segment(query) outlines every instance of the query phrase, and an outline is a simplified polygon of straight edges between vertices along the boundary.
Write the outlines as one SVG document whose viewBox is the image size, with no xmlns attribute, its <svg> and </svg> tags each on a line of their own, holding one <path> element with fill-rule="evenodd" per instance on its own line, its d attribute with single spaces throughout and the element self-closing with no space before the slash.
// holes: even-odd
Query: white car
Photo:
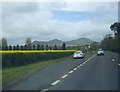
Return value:
<svg viewBox="0 0 120 92">
<path fill-rule="evenodd" d="M 76 51 L 73 56 L 74 59 L 80 58 L 84 58 L 82 51 Z"/>
<path fill-rule="evenodd" d="M 104 51 L 101 49 L 99 49 L 97 53 L 97 55 L 104 55 Z"/>
</svg>

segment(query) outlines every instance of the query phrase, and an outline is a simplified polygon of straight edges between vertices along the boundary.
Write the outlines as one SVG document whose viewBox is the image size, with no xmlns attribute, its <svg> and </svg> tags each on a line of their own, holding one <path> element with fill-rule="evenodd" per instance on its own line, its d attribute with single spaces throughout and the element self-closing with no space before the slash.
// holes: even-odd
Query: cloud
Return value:
<svg viewBox="0 0 120 92">
<path fill-rule="evenodd" d="M 29 3 L 23 2 L 25 3 L 4 3 L 3 8 L 3 37 L 6 37 L 8 40 L 8 44 L 24 44 L 27 37 L 31 37 L 33 41 L 34 40 L 44 40 L 59 39 L 65 41 L 71 40 L 83 37 L 89 38 L 93 40 L 98 41 L 102 40 L 103 36 L 108 33 L 110 32 L 109 25 L 110 27 L 111 22 L 113 23 L 117 18 L 117 14 L 114 14 L 117 12 L 113 6 L 111 6 L 117 4 L 115 3 L 83 3 L 85 4 L 79 3 L 64 3 L 60 2 L 60 3 L 55 2 L 49 3 L 50 2 L 45 3 L 43 2 L 39 3 L 33 2 L 35 3 Z M 96 18 L 95 15 L 92 19 L 91 17 L 85 20 L 75 21 L 70 22 L 66 21 L 66 19 L 64 15 L 63 17 L 61 12 L 60 14 L 63 18 L 63 20 L 62 20 L 58 17 L 57 16 L 59 15 L 55 15 L 53 11 L 61 11 L 70 12 L 76 15 L 76 17 L 78 17 L 75 12 L 88 12 L 87 16 L 88 14 L 88 17 L 90 13 L 97 13 Z M 83 13 L 80 15 L 83 16 Z"/>
<path fill-rule="evenodd" d="M 69 11 L 78 11 L 76 12 L 84 11 L 95 12 L 99 12 L 97 11 L 102 12 L 112 12 L 110 10 L 115 10 L 113 11 L 114 13 L 116 8 L 117 11 L 117 3 L 115 2 L 77 2 L 79 3 L 73 2 L 66 2 L 66 7 L 64 7 L 60 10 Z"/>
</svg>

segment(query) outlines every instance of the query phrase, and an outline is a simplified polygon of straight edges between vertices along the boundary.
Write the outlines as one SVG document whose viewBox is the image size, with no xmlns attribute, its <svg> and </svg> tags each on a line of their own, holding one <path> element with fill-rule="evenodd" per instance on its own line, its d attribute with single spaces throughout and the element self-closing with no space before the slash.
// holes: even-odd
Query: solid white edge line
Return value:
<svg viewBox="0 0 120 92">
<path fill-rule="evenodd" d="M 57 80 L 51 84 L 53 86 L 60 82 L 60 80 Z"/>
<path fill-rule="evenodd" d="M 60 78 L 64 78 L 68 76 L 67 74 L 63 76 Z"/>
</svg>

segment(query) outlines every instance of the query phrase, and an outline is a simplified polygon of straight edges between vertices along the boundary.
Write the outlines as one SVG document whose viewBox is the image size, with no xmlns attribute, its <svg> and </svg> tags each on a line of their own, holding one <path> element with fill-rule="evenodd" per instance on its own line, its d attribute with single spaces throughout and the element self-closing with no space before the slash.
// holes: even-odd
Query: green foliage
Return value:
<svg viewBox="0 0 120 92">
<path fill-rule="evenodd" d="M 55 53 L 51 52 L 47 52 L 43 53 L 13 53 L 9 54 L 5 53 L 2 54 L 2 66 L 3 68 L 8 67 L 13 67 L 20 66 L 36 62 L 41 62 L 45 60 L 57 59 L 60 58 L 69 56 L 73 54 L 73 52 L 63 52 L 65 53 L 61 52 L 55 52 L 57 53 L 53 52 Z"/>
<path fill-rule="evenodd" d="M 24 46 L 20 46 L 20 50 L 24 50 Z"/>
<path fill-rule="evenodd" d="M 34 44 L 32 48 L 34 51 L 36 48 L 36 46 Z"/>
<path fill-rule="evenodd" d="M 25 44 L 26 46 L 26 50 L 31 50 L 31 38 L 27 38 Z"/>
<path fill-rule="evenodd" d="M 115 33 L 113 34 L 117 37 L 120 37 L 120 23 L 116 22 L 110 26 L 110 29 Z"/>
<path fill-rule="evenodd" d="M 41 45 L 41 50 L 44 50 L 44 45 Z"/>
<path fill-rule="evenodd" d="M 111 34 L 107 34 L 103 40 L 101 42 L 100 47 L 102 47 L 104 49 L 114 51 L 120 53 L 120 47 L 119 49 L 120 45 L 120 23 L 116 22 L 110 26 L 111 31 L 115 32 L 114 33 L 114 35 L 112 38 Z"/>
<path fill-rule="evenodd" d="M 2 38 L 0 42 L 1 49 L 4 50 L 8 50 L 7 43 L 7 39 L 6 38 Z"/>
<path fill-rule="evenodd" d="M 58 48 L 56 44 L 53 48 L 53 50 L 58 50 Z"/>
<path fill-rule="evenodd" d="M 37 50 L 41 50 L 41 48 L 39 44 L 37 44 Z M 34 44 L 34 46 L 35 46 L 35 45 Z"/>
<path fill-rule="evenodd" d="M 16 47 L 16 50 L 19 50 L 20 48 L 18 44 Z"/>
<path fill-rule="evenodd" d="M 67 44 L 63 43 L 62 48 L 62 50 L 66 50 L 66 45 Z"/>
<path fill-rule="evenodd" d="M 46 50 L 49 50 L 49 46 L 47 44 L 46 46 Z"/>
<path fill-rule="evenodd" d="M 8 47 L 10 51 L 11 49 L 12 51 L 12 46 L 11 45 Z"/>
<path fill-rule="evenodd" d="M 118 45 L 117 40 L 112 37 L 109 35 L 110 36 L 106 35 L 106 36 L 101 42 L 101 46 L 100 44 L 101 48 L 102 48 L 106 50 L 108 50 L 117 51 L 118 47 Z"/>
<path fill-rule="evenodd" d="M 13 50 L 16 50 L 16 46 L 13 46 Z"/>
</svg>

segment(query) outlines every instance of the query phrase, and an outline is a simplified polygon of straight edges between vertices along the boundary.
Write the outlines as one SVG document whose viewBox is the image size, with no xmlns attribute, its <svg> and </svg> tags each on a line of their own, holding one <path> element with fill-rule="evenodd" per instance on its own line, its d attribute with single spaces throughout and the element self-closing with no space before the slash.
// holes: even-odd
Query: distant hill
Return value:
<svg viewBox="0 0 120 92">
<path fill-rule="evenodd" d="M 66 42 L 67 45 L 80 45 L 80 46 L 84 45 L 88 45 L 94 42 L 94 41 L 91 40 L 87 38 L 81 38 L 77 39 Z"/>
<path fill-rule="evenodd" d="M 52 39 L 54 40 L 46 41 L 34 41 L 33 40 L 32 45 L 38 45 L 36 44 L 43 45 L 56 45 L 54 44 L 58 45 L 62 45 L 63 43 L 63 41 L 56 39 Z"/>
<path fill-rule="evenodd" d="M 83 45 L 88 45 L 94 43 L 96 41 L 93 41 L 87 38 L 81 38 L 73 40 L 69 41 L 66 41 L 66 43 L 65 41 L 66 45 L 77 46 L 78 45 L 82 46 Z M 63 41 L 56 39 L 52 39 L 54 40 L 46 41 L 34 41 L 33 40 L 32 45 L 38 45 L 36 44 L 43 45 L 51 45 L 52 46 L 56 44 L 57 45 L 62 45 L 64 43 L 64 41 Z"/>
</svg>

